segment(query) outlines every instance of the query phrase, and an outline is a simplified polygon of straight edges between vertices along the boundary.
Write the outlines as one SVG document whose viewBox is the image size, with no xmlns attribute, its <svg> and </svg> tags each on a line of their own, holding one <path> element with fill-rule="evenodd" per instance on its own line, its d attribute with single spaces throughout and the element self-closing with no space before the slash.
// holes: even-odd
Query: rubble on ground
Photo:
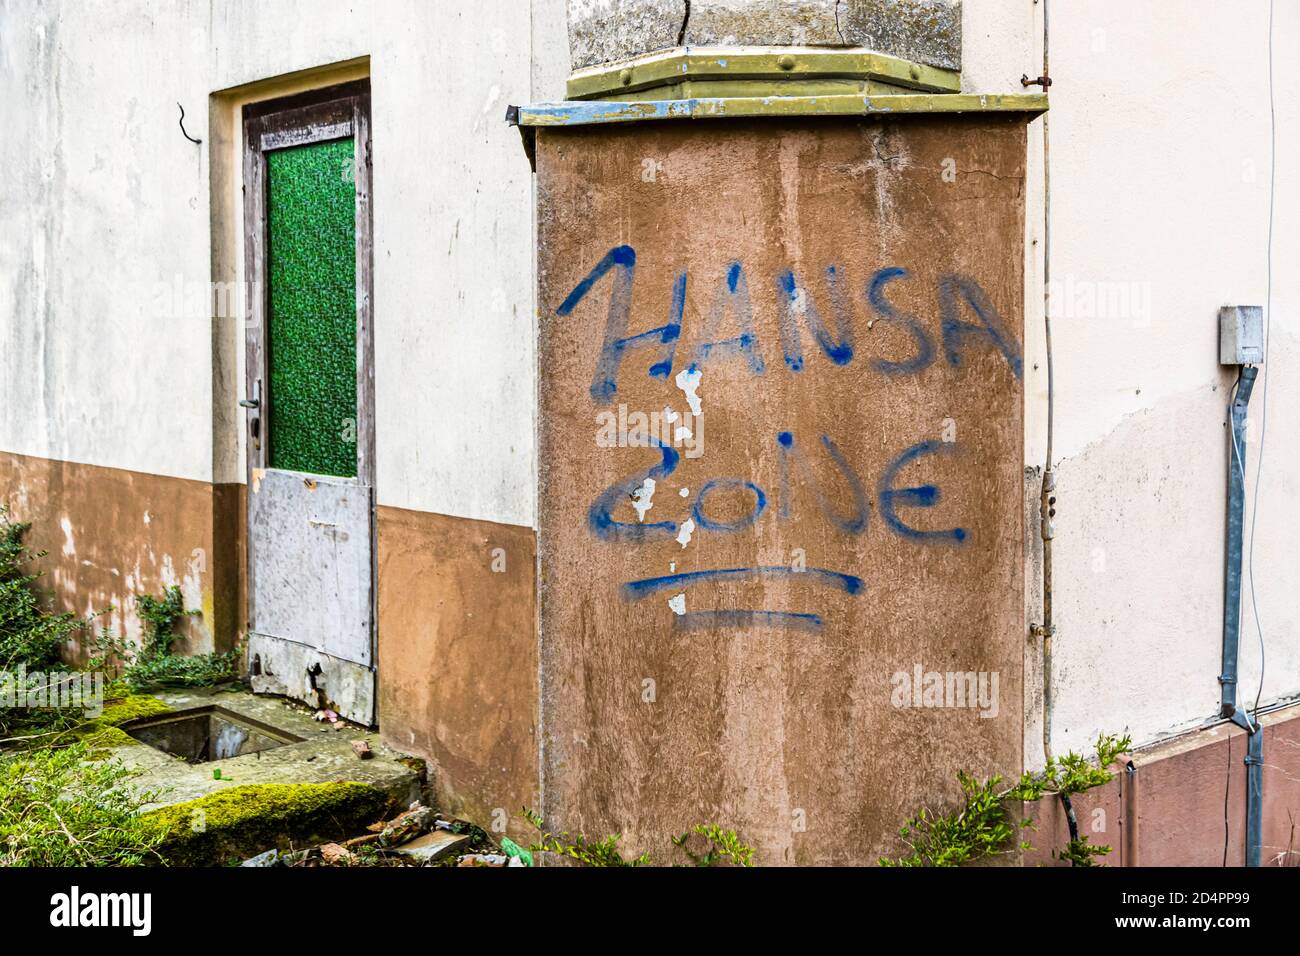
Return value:
<svg viewBox="0 0 1300 956">
<path fill-rule="evenodd" d="M 482 829 L 467 821 L 443 818 L 431 807 L 417 801 L 392 819 L 375 821 L 366 828 L 368 832 L 350 839 L 288 852 L 270 850 L 244 861 L 240 866 L 253 867 L 390 866 L 523 867 L 533 866 L 533 855 L 529 850 L 505 837 L 497 845 Z"/>
</svg>

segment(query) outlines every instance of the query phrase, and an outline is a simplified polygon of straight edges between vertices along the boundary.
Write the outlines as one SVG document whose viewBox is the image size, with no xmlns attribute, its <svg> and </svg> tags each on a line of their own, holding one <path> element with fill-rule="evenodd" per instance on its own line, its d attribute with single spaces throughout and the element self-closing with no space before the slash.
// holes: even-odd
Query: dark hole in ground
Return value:
<svg viewBox="0 0 1300 956">
<path fill-rule="evenodd" d="M 210 705 L 153 718 L 145 718 L 123 725 L 122 729 L 136 739 L 155 748 L 182 758 L 188 763 L 197 764 L 264 751 L 303 740 L 299 737 L 214 705 Z"/>
</svg>

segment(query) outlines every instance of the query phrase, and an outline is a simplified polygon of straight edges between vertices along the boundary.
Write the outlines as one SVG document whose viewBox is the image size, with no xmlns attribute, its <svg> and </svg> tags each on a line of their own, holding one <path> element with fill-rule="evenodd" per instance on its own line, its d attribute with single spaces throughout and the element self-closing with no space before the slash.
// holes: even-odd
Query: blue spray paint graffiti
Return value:
<svg viewBox="0 0 1300 956">
<path fill-rule="evenodd" d="M 822 568 L 796 569 L 784 566 L 759 566 L 686 572 L 627 582 L 623 586 L 626 599 L 636 601 L 665 590 L 674 590 L 717 580 L 749 580 L 774 577 L 779 578 L 800 577 L 819 585 L 851 595 L 859 595 L 865 592 L 865 584 L 860 577 Z M 697 628 L 760 626 L 817 631 L 822 628 L 824 621 L 820 614 L 760 609 L 713 609 L 687 612 L 683 608 L 675 617 L 675 627 L 688 630 Z"/>
<path fill-rule="evenodd" d="M 846 365 L 854 356 L 850 306 L 841 284 L 836 266 L 828 266 L 826 280 L 838 335 L 838 341 L 831 337 L 811 296 L 806 289 L 800 288 L 792 270 L 787 270 L 777 276 L 778 295 L 782 306 L 778 314 L 779 330 L 783 355 L 787 366 L 794 372 L 803 371 L 804 359 L 798 321 L 801 312 L 812 335 L 827 356 L 835 365 Z"/>
<path fill-rule="evenodd" d="M 698 492 L 692 513 L 692 517 L 698 527 L 704 530 L 731 532 L 740 531 L 753 525 L 766 507 L 766 497 L 762 489 L 752 482 L 740 479 L 710 479 Z M 754 495 L 754 505 L 747 514 L 733 522 L 714 521 L 707 517 L 704 510 L 704 501 L 714 489 L 743 488 Z"/>
<path fill-rule="evenodd" d="M 905 278 L 908 274 L 907 270 L 900 268 L 887 268 L 877 271 L 868 285 L 868 301 L 880 319 L 904 329 L 912 335 L 916 342 L 917 351 L 911 359 L 904 361 L 894 361 L 883 359 L 876 359 L 873 364 L 878 371 L 888 375 L 905 375 L 920 372 L 933 363 L 935 356 L 934 345 L 924 328 L 912 315 L 898 312 L 885 298 L 885 286 L 893 280 Z"/>
<path fill-rule="evenodd" d="M 936 441 L 924 441 L 911 446 L 898 456 L 885 470 L 881 478 L 878 493 L 879 508 L 883 519 L 890 529 L 903 537 L 918 540 L 951 540 L 962 543 L 967 537 L 966 531 L 960 527 L 946 530 L 920 530 L 907 525 L 897 516 L 896 509 L 899 505 L 918 507 L 932 507 L 940 501 L 941 493 L 938 487 L 929 484 L 908 488 L 896 488 L 895 484 L 901 471 L 906 465 L 927 455 L 952 452 L 956 444 Z"/>
<path fill-rule="evenodd" d="M 825 623 L 819 614 L 765 610 L 714 609 L 698 611 L 688 611 L 674 617 L 674 626 L 681 630 L 710 629 L 721 627 L 773 627 L 797 630 L 820 631 Z"/>
<path fill-rule="evenodd" d="M 617 378 L 625 350 L 653 345 L 659 340 L 661 359 L 648 367 L 650 377 L 666 378 L 671 371 L 677 341 L 680 335 L 685 299 L 687 276 L 684 271 L 679 274 L 674 284 L 668 322 L 663 326 L 630 336 L 626 334 L 630 319 L 636 259 L 636 252 L 629 246 L 623 245 L 612 248 L 583 280 L 579 282 L 556 310 L 560 317 L 568 317 L 604 275 L 614 269 L 618 269 L 611 289 L 603 344 L 591 388 L 591 395 L 598 403 L 609 404 L 617 389 Z"/>
<path fill-rule="evenodd" d="M 711 309 L 702 328 L 702 339 L 690 364 L 694 368 L 701 368 L 710 360 L 743 355 L 753 374 L 762 376 L 766 366 L 758 349 L 758 339 L 754 324 L 752 304 L 742 265 L 737 261 L 731 263 Z M 728 310 L 734 312 L 739 332 L 734 338 L 720 340 L 716 339 Z"/>
<path fill-rule="evenodd" d="M 596 537 L 606 540 L 640 541 L 657 536 L 671 536 L 678 531 L 676 523 L 670 521 L 646 523 L 617 521 L 612 516 L 613 509 L 622 501 L 627 498 L 649 478 L 658 481 L 672 474 L 678 464 L 680 457 L 676 450 L 665 444 L 657 436 L 646 436 L 647 447 L 655 447 L 661 451 L 661 460 L 659 464 L 642 473 L 622 479 L 609 487 L 592 503 L 588 515 L 589 528 Z"/>
<path fill-rule="evenodd" d="M 850 516 L 842 516 L 836 512 L 828 496 L 799 453 L 794 449 L 794 439 L 791 432 L 784 431 L 777 434 L 777 442 L 781 449 L 780 464 L 781 516 L 785 521 L 791 517 L 793 497 L 790 488 L 790 460 L 792 456 L 811 485 L 823 514 L 837 527 L 849 534 L 860 534 L 867 529 L 870 505 L 863 485 L 856 472 L 828 435 L 821 436 L 821 441 L 832 461 L 843 477 L 853 499 L 854 509 Z"/>
<path fill-rule="evenodd" d="M 688 279 L 687 270 L 677 273 L 672 286 L 667 323 L 642 332 L 629 334 L 637 256 L 631 245 L 614 246 L 569 293 L 555 312 L 561 317 L 570 317 L 605 275 L 613 271 L 603 341 L 591 387 L 592 398 L 599 404 L 611 403 L 626 352 L 651 347 L 656 360 L 646 367 L 649 378 L 669 378 L 673 369 L 677 344 L 681 337 Z M 800 285 L 792 269 L 781 270 L 775 277 L 778 303 L 777 325 L 784 362 L 792 372 L 802 372 L 805 362 L 799 325 L 801 317 L 817 344 L 836 367 L 850 364 L 856 355 L 852 305 L 839 266 L 827 265 L 825 283 L 836 333 L 832 336 L 810 291 Z M 947 363 L 952 367 L 960 367 L 964 351 L 980 347 L 997 350 L 1016 379 L 1022 376 L 1022 359 L 987 294 L 972 277 L 947 272 L 939 277 L 937 293 L 941 338 Z M 690 364 L 697 368 L 712 359 L 743 356 L 753 374 L 761 377 L 766 367 L 754 323 L 752 303 L 742 264 L 732 261 L 703 327 L 703 337 L 694 350 Z M 916 353 L 907 360 L 872 359 L 872 367 L 891 376 L 920 373 L 934 362 L 936 344 L 916 317 L 900 311 L 887 300 L 884 286 L 911 275 L 902 267 L 886 267 L 875 272 L 866 287 L 866 300 L 877 317 L 906 331 L 916 340 Z M 728 310 L 737 318 L 738 334 L 730 339 L 715 338 Z M 966 321 L 961 316 L 969 309 L 977 321 Z"/>
<path fill-rule="evenodd" d="M 647 350 L 653 360 L 645 369 L 649 378 L 671 377 L 685 312 L 689 272 L 678 271 L 672 283 L 667 322 L 643 332 L 630 332 L 637 255 L 630 245 L 613 247 L 573 289 L 556 310 L 560 317 L 570 317 L 607 274 L 611 274 L 603 340 L 589 391 L 594 402 L 608 405 L 616 395 L 624 358 L 635 350 Z M 845 277 L 837 265 L 826 266 L 824 311 L 790 268 L 774 274 L 777 299 L 776 325 L 784 364 L 791 373 L 803 373 L 806 366 L 800 325 L 805 327 L 833 367 L 849 365 L 855 357 L 854 312 Z M 1022 376 L 1022 359 L 990 299 L 973 278 L 947 272 L 937 282 L 939 337 L 946 365 L 955 368 L 977 351 L 998 353 L 1016 380 Z M 696 370 L 712 363 L 742 359 L 754 377 L 767 371 L 743 265 L 737 260 L 729 264 L 702 325 L 687 369 Z M 841 533 L 858 536 L 867 531 L 872 504 L 861 477 L 828 434 L 819 436 L 823 450 L 847 490 L 850 508 L 836 507 L 789 430 L 776 433 L 779 450 L 779 520 L 790 520 L 794 506 L 791 473 L 796 468 L 825 518 Z M 917 543 L 966 543 L 969 532 L 965 528 L 923 529 L 905 521 L 898 510 L 935 507 L 943 497 L 935 484 L 898 487 L 903 469 L 930 456 L 956 452 L 955 443 L 923 441 L 906 448 L 884 468 L 876 488 L 876 505 L 885 528 L 898 538 Z M 600 540 L 640 543 L 679 534 L 676 521 L 619 521 L 612 515 L 649 478 L 657 482 L 673 474 L 680 462 L 676 450 L 654 437 L 646 444 L 659 450 L 661 460 L 644 471 L 618 480 L 595 498 L 588 512 L 589 531 Z M 876 270 L 864 287 L 866 303 L 876 318 L 908 334 L 913 342 L 910 356 L 869 358 L 871 369 L 890 378 L 919 374 L 936 363 L 936 340 L 917 317 L 891 303 L 887 289 L 912 277 L 907 269 L 892 266 Z M 715 477 L 704 482 L 690 503 L 690 519 L 700 532 L 734 534 L 755 526 L 767 507 L 767 493 L 756 482 L 740 477 Z M 792 576 L 858 596 L 866 588 L 860 577 L 829 569 L 758 566 L 690 571 L 624 583 L 624 598 L 636 602 L 651 594 L 710 581 Z M 821 614 L 760 609 L 687 610 L 677 609 L 674 625 L 681 629 L 760 626 L 818 631 L 824 624 Z M 705 504 L 711 495 L 732 491 L 753 496 L 747 511 L 730 521 L 711 517 Z M 722 338 L 729 317 L 736 334 Z"/>
<path fill-rule="evenodd" d="M 946 274 L 940 278 L 939 293 L 942 318 L 942 335 L 948 362 L 953 367 L 960 365 L 960 346 L 967 337 L 986 337 L 1002 354 L 1017 379 L 1021 377 L 1022 361 L 1013 343 L 1007 341 L 1001 330 L 1001 321 L 983 289 L 974 280 L 958 275 Z M 961 300 L 965 301 L 975 313 L 979 321 L 975 323 L 963 322 L 958 317 L 961 311 Z"/>
<path fill-rule="evenodd" d="M 808 580 L 831 589 L 854 595 L 863 592 L 866 586 L 864 581 L 856 576 L 823 568 L 810 567 L 801 571 L 782 565 L 691 571 L 631 581 L 624 584 L 624 593 L 630 600 L 637 600 L 667 589 L 674 589 L 702 582 L 723 579 L 752 579 L 764 577 L 786 578 L 793 576 L 804 576 Z"/>
</svg>

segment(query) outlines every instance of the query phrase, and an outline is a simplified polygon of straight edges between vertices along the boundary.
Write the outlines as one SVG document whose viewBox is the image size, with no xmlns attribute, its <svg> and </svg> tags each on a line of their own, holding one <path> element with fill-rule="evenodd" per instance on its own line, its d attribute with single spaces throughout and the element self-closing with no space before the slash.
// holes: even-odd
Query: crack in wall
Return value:
<svg viewBox="0 0 1300 956">
<path fill-rule="evenodd" d="M 686 34 L 691 14 L 691 4 L 690 0 L 684 0 L 684 16 L 678 33 L 677 42 L 677 46 L 684 46 Z"/>
</svg>

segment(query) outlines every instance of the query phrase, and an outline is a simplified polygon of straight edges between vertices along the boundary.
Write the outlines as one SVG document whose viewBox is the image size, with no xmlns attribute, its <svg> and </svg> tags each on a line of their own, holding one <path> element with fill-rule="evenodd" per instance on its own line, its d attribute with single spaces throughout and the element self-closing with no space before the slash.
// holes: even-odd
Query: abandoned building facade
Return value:
<svg viewBox="0 0 1300 956">
<path fill-rule="evenodd" d="M 1112 732 L 1134 740 L 1118 780 L 1076 801 L 1080 826 L 1116 865 L 1287 862 L 1300 798 L 1300 602 L 1295 594 L 1300 456 L 1289 437 L 1299 392 L 1300 184 L 1280 172 L 1300 147 L 1296 75 L 1300 20 L 1294 4 L 1089 4 L 1025 0 L 517 0 L 471 3 L 214 0 L 32 3 L 0 7 L 0 98 L 13 103 L 0 144 L 0 504 L 30 529 L 53 602 L 138 638 L 134 596 L 178 584 L 189 607 L 188 651 L 242 649 L 252 689 L 327 706 L 429 764 L 440 801 L 484 825 L 532 807 L 560 828 L 652 849 L 700 818 L 738 829 L 769 864 L 869 863 L 898 850 L 897 826 L 919 807 L 956 801 L 958 771 L 1009 778 Z M 1043 863 L 1065 817 L 1043 805 L 1044 848 L 1022 858 Z"/>
</svg>

